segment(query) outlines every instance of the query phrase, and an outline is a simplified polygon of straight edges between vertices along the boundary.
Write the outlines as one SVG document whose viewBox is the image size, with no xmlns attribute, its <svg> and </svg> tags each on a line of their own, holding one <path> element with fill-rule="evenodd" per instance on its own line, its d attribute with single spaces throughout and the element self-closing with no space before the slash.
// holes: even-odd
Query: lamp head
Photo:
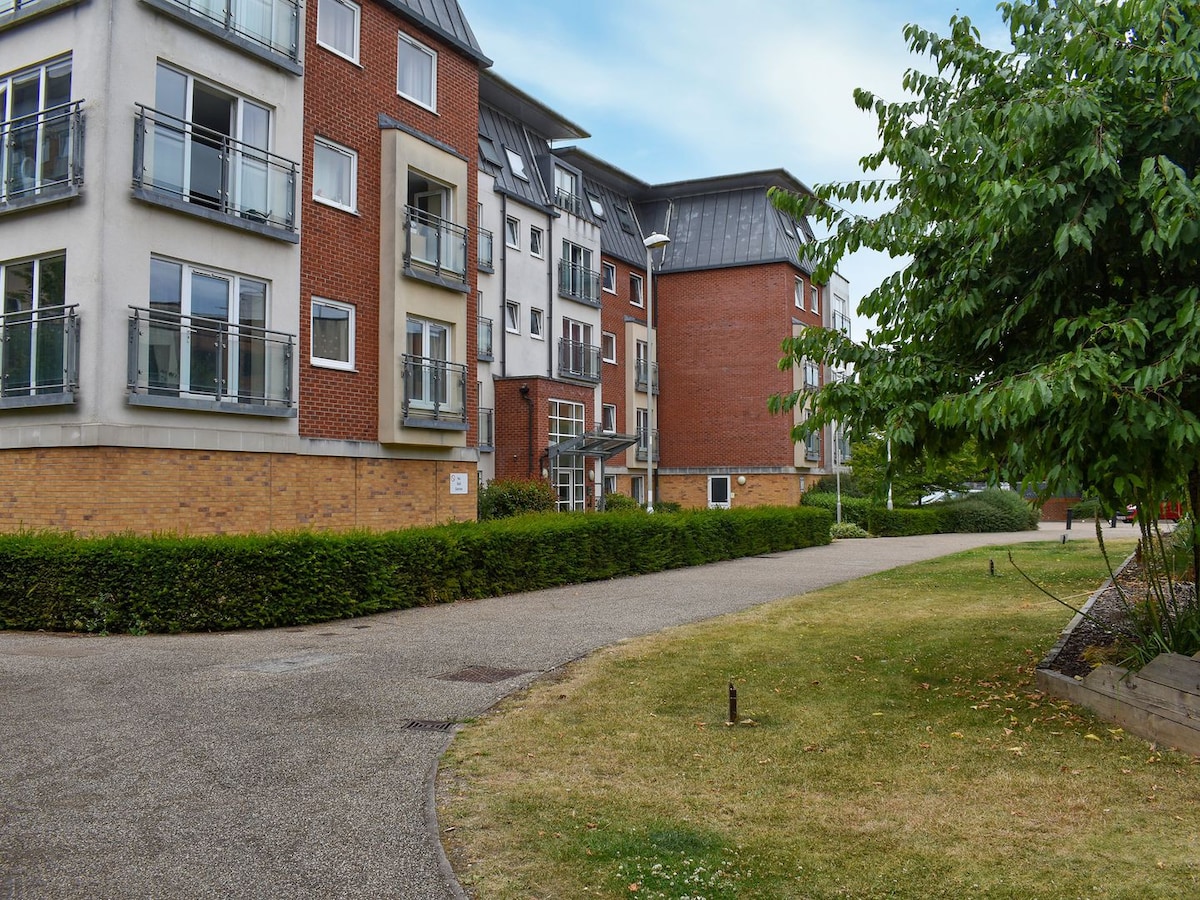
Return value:
<svg viewBox="0 0 1200 900">
<path fill-rule="evenodd" d="M 657 249 L 664 246 L 669 243 L 671 239 L 667 235 L 657 232 L 655 232 L 646 237 L 643 242 L 645 247 L 649 250 Z"/>
</svg>

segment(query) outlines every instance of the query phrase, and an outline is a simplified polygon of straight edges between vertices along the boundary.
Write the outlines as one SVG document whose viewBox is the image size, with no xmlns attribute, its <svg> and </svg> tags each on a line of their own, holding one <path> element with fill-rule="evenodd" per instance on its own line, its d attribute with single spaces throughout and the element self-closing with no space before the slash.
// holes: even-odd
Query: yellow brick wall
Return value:
<svg viewBox="0 0 1200 900">
<path fill-rule="evenodd" d="M 475 464 L 440 461 L 344 458 L 283 454 L 100 447 L 0 450 L 0 530 L 49 529 L 88 534 L 171 532 L 193 534 L 240 533 L 279 530 L 381 530 L 475 519 L 477 477 Z M 469 494 L 450 496 L 450 473 L 466 473 Z"/>
<path fill-rule="evenodd" d="M 731 476 L 730 486 L 732 494 L 731 507 L 736 508 L 759 506 L 790 506 L 799 504 L 801 496 L 798 475 L 778 474 L 746 474 L 746 485 L 738 485 L 736 474 Z M 705 508 L 708 503 L 708 475 L 659 475 L 659 500 L 678 503 L 685 508 Z"/>
</svg>

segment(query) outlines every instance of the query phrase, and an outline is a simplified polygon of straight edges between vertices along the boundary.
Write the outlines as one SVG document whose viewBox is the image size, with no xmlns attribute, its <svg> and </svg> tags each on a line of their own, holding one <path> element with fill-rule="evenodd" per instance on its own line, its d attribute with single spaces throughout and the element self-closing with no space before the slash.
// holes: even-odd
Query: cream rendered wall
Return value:
<svg viewBox="0 0 1200 900">
<path fill-rule="evenodd" d="M 0 35 L 0 54 L 6 72 L 69 50 L 73 53 L 72 97 L 84 100 L 85 142 L 82 197 L 69 204 L 0 218 L 0 256 L 8 259 L 60 249 L 67 250 L 67 300 L 80 306 L 80 388 L 75 406 L 31 412 L 5 411 L 0 422 L 5 427 L 4 447 L 80 443 L 226 449 L 280 449 L 297 444 L 297 420 L 133 407 L 125 402 L 129 306 L 148 305 L 150 255 L 168 256 L 203 267 L 262 278 L 269 282 L 269 328 L 299 336 L 299 247 L 143 203 L 131 197 L 135 104 L 155 105 L 155 70 L 158 59 L 273 108 L 273 152 L 297 162 L 302 158 L 303 81 L 160 15 L 142 3 L 92 0 Z"/>
<path fill-rule="evenodd" d="M 504 254 L 505 296 L 501 298 L 499 284 L 494 292 L 497 312 L 497 360 L 504 359 L 503 372 L 508 376 L 550 376 L 556 345 L 552 337 L 555 333 L 554 312 L 561 300 L 552 294 L 551 266 L 554 256 L 552 244 L 561 220 L 553 219 L 546 211 L 517 202 L 511 196 L 507 201 L 507 214 L 520 220 L 520 249 L 503 246 L 496 251 Z M 505 332 L 501 338 L 499 331 L 507 328 L 503 300 L 510 300 L 520 304 L 520 334 Z M 544 319 L 543 339 L 534 339 L 529 334 L 530 308 L 543 309 Z M 536 258 L 530 251 L 530 227 L 542 228 L 543 234 L 543 254 Z M 498 244 L 505 244 L 504 216 L 501 212 Z"/>
<path fill-rule="evenodd" d="M 493 274 L 480 269 L 478 273 L 478 296 L 469 300 L 479 304 L 478 315 L 492 319 L 493 325 L 493 362 L 478 361 L 479 407 L 495 409 L 495 393 L 493 377 L 499 370 L 500 334 L 503 327 L 499 309 L 499 300 L 502 245 L 504 237 L 499 198 L 495 193 L 495 178 L 480 169 L 478 175 L 479 227 L 493 234 Z M 495 452 L 480 452 L 478 470 L 481 483 L 488 483 L 495 478 Z"/>
</svg>

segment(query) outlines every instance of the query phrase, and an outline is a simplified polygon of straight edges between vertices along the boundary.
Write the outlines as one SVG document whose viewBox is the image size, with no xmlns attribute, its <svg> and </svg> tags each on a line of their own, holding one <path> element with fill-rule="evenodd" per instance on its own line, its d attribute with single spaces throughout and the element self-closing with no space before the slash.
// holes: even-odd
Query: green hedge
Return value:
<svg viewBox="0 0 1200 900">
<path fill-rule="evenodd" d="M 867 530 L 874 535 L 882 537 L 894 537 L 935 534 L 949 531 L 942 509 L 929 506 L 920 508 L 904 507 L 891 510 L 881 507 L 871 509 L 868 518 Z"/>
<path fill-rule="evenodd" d="M 1040 515 L 1037 509 L 1012 490 L 990 489 L 960 498 L 921 507 L 902 507 L 890 510 L 864 499 L 842 497 L 842 519 L 865 529 L 876 536 L 887 537 L 950 533 L 1003 532 L 1036 529 Z M 802 505 L 830 510 L 836 509 L 836 497 L 830 494 L 809 492 L 803 496 Z"/>
<path fill-rule="evenodd" d="M 41 533 L 0 536 L 0 629 L 137 633 L 207 631 L 299 625 L 465 598 L 478 598 L 635 574 L 829 543 L 830 515 L 820 509 L 755 508 L 742 510 L 704 510 L 671 515 L 615 512 L 607 515 L 542 515 L 386 533 L 319 534 L 304 533 L 196 538 L 127 536 L 93 539 Z"/>
<path fill-rule="evenodd" d="M 868 522 L 869 514 L 873 507 L 873 503 L 870 499 L 842 496 L 842 521 L 851 523 L 868 530 Z M 836 494 L 809 491 L 802 495 L 802 506 L 807 506 L 825 509 L 836 514 L 837 500 Z"/>
</svg>

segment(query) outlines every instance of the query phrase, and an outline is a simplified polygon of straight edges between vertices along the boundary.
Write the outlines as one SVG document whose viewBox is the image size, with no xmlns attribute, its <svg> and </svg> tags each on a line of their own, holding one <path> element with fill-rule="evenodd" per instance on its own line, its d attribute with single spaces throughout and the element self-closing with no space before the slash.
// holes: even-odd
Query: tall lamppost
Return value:
<svg viewBox="0 0 1200 900">
<path fill-rule="evenodd" d="M 647 513 L 654 513 L 654 479 L 656 442 L 654 438 L 656 422 L 655 409 L 656 333 L 653 301 L 654 295 L 653 250 L 663 247 L 670 242 L 670 238 L 663 233 L 655 232 L 646 237 L 643 242 L 646 249 L 646 308 L 648 335 L 647 348 L 647 388 L 648 392 L 647 441 Z"/>
</svg>

